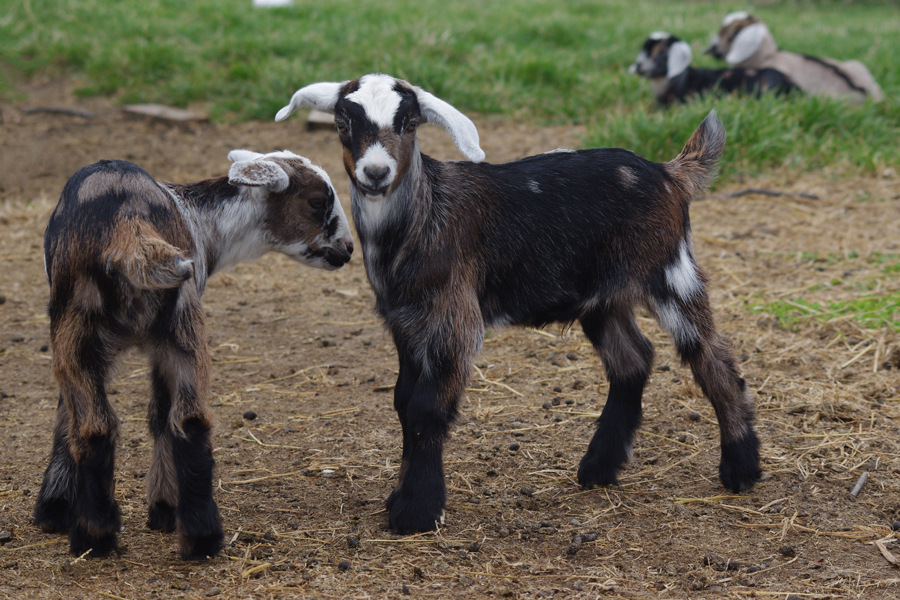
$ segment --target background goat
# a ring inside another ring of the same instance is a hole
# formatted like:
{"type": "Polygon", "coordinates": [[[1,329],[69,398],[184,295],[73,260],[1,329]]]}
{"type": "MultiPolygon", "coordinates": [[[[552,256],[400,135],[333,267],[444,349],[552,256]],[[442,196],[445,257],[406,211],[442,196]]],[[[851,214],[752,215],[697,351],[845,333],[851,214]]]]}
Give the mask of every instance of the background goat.
{"type": "Polygon", "coordinates": [[[334,113],[351,185],[352,210],[369,279],[376,295],[376,308],[392,334],[400,360],[394,400],[404,436],[399,485],[387,499],[390,528],[403,533],[431,530],[442,517],[446,496],[442,464],[443,443],[467,383],[473,359],[481,348],[485,328],[514,324],[536,326],[578,320],[605,364],[611,388],[595,433],[577,473],[584,488],[615,483],[617,470],[626,462],[641,413],[641,396],[653,363],[653,347],[638,328],[632,307],[644,304],[675,340],[675,345],[716,410],[722,438],[721,481],[734,492],[748,489],[760,477],[758,443],[752,424],[754,410],[728,341],[717,333],[705,286],[706,278],[694,260],[688,213],[689,202],[710,180],[723,150],[726,132],[712,113],[691,137],[681,154],[669,163],[653,163],[622,149],[556,151],[502,165],[476,164],[484,158],[474,124],[449,104],[406,82],[384,75],[368,75],[350,82],[313,84],[299,90],[275,118],[281,121],[303,105],[334,113]],[[420,153],[415,129],[426,121],[446,127],[461,152],[473,162],[440,162],[420,153]]]}
{"type": "Polygon", "coordinates": [[[664,106],[677,102],[684,102],[691,97],[713,92],[738,92],[759,95],[769,90],[778,95],[784,95],[797,88],[783,73],[771,68],[757,69],[732,68],[719,70],[695,68],[691,66],[692,52],[688,43],[666,32],[654,32],[649,35],[629,72],[638,74],[651,80],[658,104],[664,106]]]}
{"type": "Polygon", "coordinates": [[[117,354],[135,344],[150,356],[152,389],[148,423],[155,443],[148,476],[149,528],[178,532],[180,555],[187,560],[215,555],[222,546],[223,533],[212,491],[213,461],[206,398],[210,366],[201,296],[210,275],[274,249],[308,265],[329,269],[341,268],[350,258],[352,242],[347,221],[327,174],[304,158],[285,151],[265,155],[235,149],[228,177],[180,185],[157,182],[137,165],[124,161],[102,161],[81,169],[69,179],[46,228],[44,258],[50,290],[49,310],[54,374],[60,388],[53,447],[35,509],[34,523],[46,531],[68,531],[71,553],[102,556],[116,549],[120,520],[113,479],[117,421],[104,388],[117,354]]]}
{"type": "Polygon", "coordinates": [[[854,100],[863,102],[867,95],[877,102],[883,99],[883,92],[865,65],[855,60],[841,62],[830,58],[821,58],[780,50],[767,26],[755,17],[743,11],[731,13],[724,18],[720,28],[706,52],[735,66],[754,69],[772,68],[782,72],[802,90],[806,93],[854,100]]]}

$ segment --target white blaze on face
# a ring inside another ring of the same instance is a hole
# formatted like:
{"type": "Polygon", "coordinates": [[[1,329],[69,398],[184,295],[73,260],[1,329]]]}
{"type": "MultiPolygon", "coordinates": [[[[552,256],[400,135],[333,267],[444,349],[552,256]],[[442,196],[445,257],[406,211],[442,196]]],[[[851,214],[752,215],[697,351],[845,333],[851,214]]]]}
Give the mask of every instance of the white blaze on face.
{"type": "Polygon", "coordinates": [[[401,95],[394,90],[395,81],[393,77],[385,75],[366,75],[360,79],[359,88],[344,98],[358,104],[363,107],[369,120],[381,128],[392,128],[395,115],[401,101],[401,95]]]}

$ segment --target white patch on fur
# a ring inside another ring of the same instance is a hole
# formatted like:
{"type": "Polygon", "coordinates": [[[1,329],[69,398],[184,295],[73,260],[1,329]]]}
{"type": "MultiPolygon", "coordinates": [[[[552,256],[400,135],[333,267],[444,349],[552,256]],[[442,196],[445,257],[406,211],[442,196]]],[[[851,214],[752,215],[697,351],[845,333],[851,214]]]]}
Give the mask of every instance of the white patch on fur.
{"type": "Polygon", "coordinates": [[[688,242],[683,240],[681,244],[679,255],[675,262],[666,267],[666,278],[668,285],[682,300],[687,301],[702,290],[702,284],[697,274],[696,269],[691,259],[688,242]]]}
{"type": "Polygon", "coordinates": [[[678,307],[674,302],[671,301],[663,303],[654,302],[654,310],[659,320],[660,324],[674,339],[677,347],[684,347],[699,339],[699,333],[694,324],[685,318],[678,307]]]}
{"type": "Polygon", "coordinates": [[[527,185],[528,189],[535,194],[539,194],[542,193],[539,185],[537,181],[532,180],[528,180],[527,185]]]}
{"type": "Polygon", "coordinates": [[[397,162],[380,142],[376,142],[367,149],[363,155],[357,162],[355,172],[357,180],[363,185],[369,187],[374,187],[365,172],[366,167],[388,167],[388,173],[385,178],[380,184],[380,186],[388,186],[392,185],[397,172],[397,162]]]}
{"type": "Polygon", "coordinates": [[[620,177],[620,181],[623,186],[627,188],[635,186],[638,182],[638,178],[634,170],[629,167],[623,165],[618,168],[618,172],[620,177]]]}
{"type": "Polygon", "coordinates": [[[348,100],[356,103],[363,107],[369,120],[381,128],[393,129],[394,118],[401,101],[401,95],[394,90],[396,81],[392,76],[376,74],[363,76],[360,80],[358,89],[344,97],[348,100]]]}
{"type": "Polygon", "coordinates": [[[226,271],[242,261],[257,259],[271,249],[265,237],[262,223],[264,219],[264,202],[268,191],[258,188],[246,188],[239,197],[231,199],[221,204],[214,219],[214,225],[216,232],[216,239],[219,252],[215,271],[226,271]]]}
{"type": "Polygon", "coordinates": [[[757,22],[750,25],[742,29],[735,37],[729,51],[725,57],[725,61],[732,65],[736,65],[744,62],[754,55],[759,49],[765,39],[769,35],[769,31],[765,24],[757,22]]]}
{"type": "Polygon", "coordinates": [[[722,22],[722,27],[726,27],[731,24],[737,21],[749,18],[749,13],[745,11],[737,11],[726,15],[722,22]]]}
{"type": "Polygon", "coordinates": [[[569,153],[575,153],[578,151],[577,150],[566,148],[561,147],[555,149],[544,152],[543,154],[569,153]]]}

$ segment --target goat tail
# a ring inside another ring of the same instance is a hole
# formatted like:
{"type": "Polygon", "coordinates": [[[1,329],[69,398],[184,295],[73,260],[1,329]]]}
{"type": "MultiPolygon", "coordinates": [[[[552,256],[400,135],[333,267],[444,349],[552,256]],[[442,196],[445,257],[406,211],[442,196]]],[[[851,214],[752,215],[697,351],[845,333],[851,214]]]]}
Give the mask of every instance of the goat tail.
{"type": "Polygon", "coordinates": [[[685,191],[689,200],[705,190],[715,178],[718,172],[719,162],[723,154],[726,138],[726,133],[723,125],[717,116],[715,110],[711,110],[704,120],[691,136],[678,156],[666,164],[667,171],[685,191]]]}
{"type": "Polygon", "coordinates": [[[152,225],[140,219],[126,219],[116,224],[104,256],[108,271],[122,275],[135,287],[146,290],[175,288],[193,275],[193,262],[185,253],[162,238],[152,225]]]}

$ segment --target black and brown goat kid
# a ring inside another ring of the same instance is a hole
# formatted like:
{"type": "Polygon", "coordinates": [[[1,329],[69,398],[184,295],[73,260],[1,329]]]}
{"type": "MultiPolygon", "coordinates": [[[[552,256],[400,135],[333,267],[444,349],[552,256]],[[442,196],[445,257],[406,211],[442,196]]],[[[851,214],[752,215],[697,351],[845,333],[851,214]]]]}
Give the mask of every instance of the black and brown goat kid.
{"type": "Polygon", "coordinates": [[[393,335],[400,360],[394,400],[404,436],[399,484],[387,500],[390,528],[403,533],[432,530],[442,518],[446,495],[442,464],[442,446],[469,378],[472,361],[481,348],[485,327],[579,321],[603,362],[611,384],[608,399],[577,475],[584,488],[616,483],[617,472],[628,459],[634,433],[640,422],[642,392],[653,365],[653,348],[636,323],[632,307],[643,304],[674,338],[677,349],[717,412],[722,440],[721,481],[735,493],[750,488],[760,476],[758,442],[752,426],[754,408],[743,379],[738,374],[731,344],[716,331],[703,273],[694,260],[688,213],[690,199],[703,190],[713,176],[724,147],[725,131],[714,113],[707,117],[674,161],[656,164],[622,149],[560,150],[505,164],[480,163],[484,156],[474,124],[449,104],[408,83],[385,75],[368,75],[350,82],[314,84],[299,90],[275,118],[281,121],[303,105],[334,113],[351,185],[352,210],[378,312],[393,335]],[[420,153],[415,129],[426,121],[446,127],[462,153],[473,162],[440,162],[420,153]]]}
{"type": "Polygon", "coordinates": [[[767,91],[778,95],[784,95],[798,89],[785,74],[771,68],[756,69],[735,67],[724,69],[706,69],[691,67],[692,51],[688,43],[666,32],[653,32],[647,38],[629,71],[650,79],[659,106],[666,106],[676,102],[683,103],[691,98],[713,93],[738,93],[759,96],[767,91]]]}
{"type": "Polygon", "coordinates": [[[137,165],[126,161],[101,161],[77,171],[67,183],[45,232],[44,263],[50,286],[49,312],[54,374],[60,389],[52,452],[35,508],[34,523],[47,532],[68,532],[72,554],[102,556],[116,549],[121,516],[114,495],[114,456],[118,426],[104,387],[119,353],[130,346],[138,346],[148,355],[151,367],[152,398],[149,407],[149,427],[155,443],[147,478],[150,528],[178,532],[179,552],[184,559],[200,559],[215,555],[223,545],[223,534],[218,508],[212,496],[213,459],[206,397],[211,364],[201,297],[210,275],[271,251],[281,252],[300,262],[326,269],[337,269],[349,261],[352,248],[349,225],[327,174],[304,158],[285,151],[265,155],[235,149],[229,176],[188,184],[159,183],[137,165]]]}

